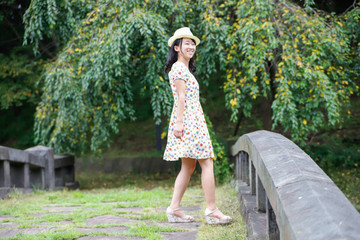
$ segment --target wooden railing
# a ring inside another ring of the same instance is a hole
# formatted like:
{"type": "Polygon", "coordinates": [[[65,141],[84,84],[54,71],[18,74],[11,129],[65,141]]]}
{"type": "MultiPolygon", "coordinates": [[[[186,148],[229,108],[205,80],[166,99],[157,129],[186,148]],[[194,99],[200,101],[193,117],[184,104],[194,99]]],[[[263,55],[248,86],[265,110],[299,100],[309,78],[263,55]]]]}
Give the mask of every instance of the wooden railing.
{"type": "Polygon", "coordinates": [[[249,239],[296,239],[311,240],[360,239],[360,215],[331,179],[324,173],[312,159],[294,143],[283,136],[269,131],[257,131],[241,136],[232,147],[232,154],[235,159],[236,172],[235,176],[240,199],[242,215],[247,225],[249,239]]]}
{"type": "Polygon", "coordinates": [[[24,192],[32,191],[34,188],[54,190],[55,189],[64,187],[66,183],[74,183],[74,156],[66,154],[58,155],[54,155],[53,149],[41,146],[37,146],[26,150],[21,150],[0,146],[0,197],[4,198],[14,189],[24,192]]]}

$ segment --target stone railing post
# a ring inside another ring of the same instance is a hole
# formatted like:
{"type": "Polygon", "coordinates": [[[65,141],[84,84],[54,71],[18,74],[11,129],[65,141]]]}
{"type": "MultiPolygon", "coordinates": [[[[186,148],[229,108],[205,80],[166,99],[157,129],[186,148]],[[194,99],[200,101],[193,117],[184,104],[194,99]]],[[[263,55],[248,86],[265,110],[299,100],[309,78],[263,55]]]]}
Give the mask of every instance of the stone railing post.
{"type": "Polygon", "coordinates": [[[249,185],[250,184],[249,173],[249,157],[247,153],[243,152],[242,157],[244,158],[243,161],[243,174],[244,172],[243,181],[245,182],[249,185]]]}
{"type": "Polygon", "coordinates": [[[276,222],[276,217],[272,207],[270,203],[268,198],[266,198],[266,209],[267,235],[269,239],[270,240],[280,240],[280,234],[277,223],[276,222]]]}
{"type": "Polygon", "coordinates": [[[4,160],[6,161],[3,161],[3,165],[4,177],[4,187],[11,187],[11,181],[10,166],[10,162],[8,160],[4,160]]]}
{"type": "Polygon", "coordinates": [[[250,184],[250,192],[253,196],[254,195],[256,194],[256,170],[254,166],[252,161],[250,161],[249,168],[250,168],[249,171],[250,176],[249,177],[250,181],[249,186],[250,184]]]}
{"type": "Polygon", "coordinates": [[[29,163],[25,163],[24,166],[23,171],[24,169],[24,177],[23,181],[24,179],[23,186],[25,188],[30,188],[30,168],[29,163]]]}
{"type": "Polygon", "coordinates": [[[258,175],[256,178],[256,203],[258,211],[265,212],[266,210],[266,193],[263,185],[258,175]]]}
{"type": "Polygon", "coordinates": [[[42,146],[36,146],[25,150],[35,155],[37,155],[45,161],[45,168],[44,173],[41,173],[44,175],[45,183],[45,188],[47,189],[54,190],[55,188],[55,179],[54,160],[54,150],[51,148],[46,147],[42,146]]]}
{"type": "Polygon", "coordinates": [[[235,157],[235,178],[237,181],[241,180],[240,171],[240,166],[239,161],[240,157],[241,156],[237,155],[235,157]]]}

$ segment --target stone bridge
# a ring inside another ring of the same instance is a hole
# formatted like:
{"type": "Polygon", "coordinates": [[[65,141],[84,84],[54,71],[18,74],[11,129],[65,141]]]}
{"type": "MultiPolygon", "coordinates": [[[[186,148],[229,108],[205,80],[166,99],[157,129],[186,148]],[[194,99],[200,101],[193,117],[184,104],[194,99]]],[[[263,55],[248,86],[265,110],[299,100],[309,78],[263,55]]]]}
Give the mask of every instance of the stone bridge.
{"type": "Polygon", "coordinates": [[[15,189],[22,192],[31,192],[35,188],[52,190],[64,187],[66,184],[74,186],[74,156],[66,154],[54,155],[53,149],[41,146],[38,146],[24,150],[20,150],[6,147],[0,146],[0,198],[5,198],[9,193],[15,189]]]}
{"type": "Polygon", "coordinates": [[[240,201],[242,215],[247,226],[249,239],[261,239],[332,240],[351,240],[360,239],[360,215],[345,196],[334,183],[307,154],[291,141],[279,134],[262,130],[243,135],[236,142],[232,147],[232,155],[235,159],[236,170],[235,175],[240,201]]]}

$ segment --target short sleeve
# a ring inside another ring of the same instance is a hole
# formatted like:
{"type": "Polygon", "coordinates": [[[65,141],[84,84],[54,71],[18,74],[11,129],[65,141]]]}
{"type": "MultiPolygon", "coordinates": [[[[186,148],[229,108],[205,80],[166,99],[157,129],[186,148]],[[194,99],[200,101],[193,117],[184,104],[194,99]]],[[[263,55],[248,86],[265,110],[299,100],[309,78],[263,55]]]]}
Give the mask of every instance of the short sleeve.
{"type": "Polygon", "coordinates": [[[172,67],[170,72],[169,73],[169,79],[172,81],[174,81],[178,79],[184,80],[186,82],[190,78],[190,74],[188,69],[187,68],[183,63],[177,62],[175,63],[174,63],[172,67]]]}

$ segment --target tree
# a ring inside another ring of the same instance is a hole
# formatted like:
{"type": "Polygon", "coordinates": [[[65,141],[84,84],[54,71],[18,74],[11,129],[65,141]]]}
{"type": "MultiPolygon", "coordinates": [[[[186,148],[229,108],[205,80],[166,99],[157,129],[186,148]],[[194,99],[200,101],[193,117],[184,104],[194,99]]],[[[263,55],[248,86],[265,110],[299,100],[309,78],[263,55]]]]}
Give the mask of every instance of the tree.
{"type": "Polygon", "coordinates": [[[349,44],[349,37],[344,29],[344,23],[337,17],[317,10],[310,7],[310,1],[304,9],[287,1],[247,1],[231,2],[223,7],[233,7],[237,18],[231,28],[228,39],[229,47],[227,57],[229,61],[224,89],[226,93],[227,105],[233,112],[232,119],[235,120],[239,111],[243,112],[245,116],[250,116],[254,100],[260,97],[264,97],[271,101],[273,128],[280,124],[291,136],[294,141],[304,143],[309,133],[314,132],[328,124],[333,126],[341,121],[341,113],[343,108],[348,106],[350,96],[359,89],[351,72],[352,59],[349,44]]]}
{"type": "Polygon", "coordinates": [[[132,105],[134,90],[140,88],[149,93],[155,120],[159,122],[162,115],[168,115],[172,106],[172,99],[167,81],[162,69],[165,62],[168,49],[166,41],[178,27],[188,26],[203,40],[196,59],[201,63],[198,67],[198,76],[208,84],[213,81],[215,74],[223,76],[226,105],[232,112],[232,120],[236,120],[239,112],[250,118],[255,99],[262,97],[271,102],[273,127],[280,125],[291,134],[293,141],[304,142],[308,134],[327,124],[333,125],[340,121],[342,108],[348,104],[349,96],[358,90],[348,67],[354,63],[351,57],[350,41],[342,22],[335,16],[313,9],[310,1],[306,1],[304,8],[284,0],[234,1],[207,0],[201,1],[140,0],[122,1],[47,1],[33,0],[25,16],[25,43],[34,43],[36,48],[44,37],[57,39],[59,54],[47,67],[42,79],[44,83],[42,99],[37,109],[35,129],[37,139],[40,143],[53,147],[58,151],[67,151],[75,153],[85,153],[89,148],[94,152],[100,153],[103,147],[108,145],[111,131],[117,133],[119,121],[137,116],[132,105]]]}

